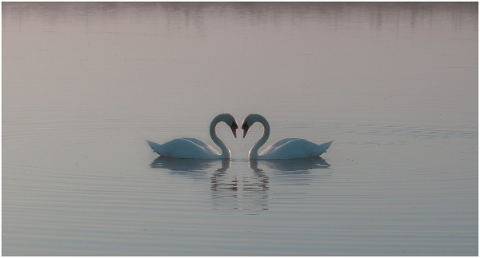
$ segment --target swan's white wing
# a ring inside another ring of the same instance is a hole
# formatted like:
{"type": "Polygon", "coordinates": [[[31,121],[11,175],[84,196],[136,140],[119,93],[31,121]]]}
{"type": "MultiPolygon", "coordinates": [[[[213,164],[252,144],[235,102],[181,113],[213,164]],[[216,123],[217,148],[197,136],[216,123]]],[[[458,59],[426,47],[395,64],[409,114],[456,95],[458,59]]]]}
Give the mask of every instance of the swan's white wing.
{"type": "Polygon", "coordinates": [[[279,148],[289,142],[292,141],[298,140],[300,138],[285,138],[287,139],[280,140],[266,147],[260,154],[260,156],[262,156],[271,155],[271,154],[276,152],[278,148],[279,148]]]}
{"type": "Polygon", "coordinates": [[[201,147],[205,149],[206,152],[209,152],[215,155],[221,155],[217,150],[203,141],[195,138],[180,138],[183,140],[190,141],[201,147]]]}
{"type": "Polygon", "coordinates": [[[179,139],[190,141],[200,146],[207,147],[211,147],[208,144],[201,140],[194,138],[188,138],[184,137],[186,138],[181,138],[179,139]]]}
{"type": "Polygon", "coordinates": [[[303,139],[292,138],[281,140],[267,147],[260,155],[261,158],[270,159],[285,159],[306,158],[311,153],[313,149],[317,147],[317,145],[311,142],[307,141],[303,139]]]}
{"type": "Polygon", "coordinates": [[[147,142],[153,150],[160,155],[175,158],[191,158],[208,159],[217,158],[221,155],[213,148],[202,141],[196,139],[192,141],[193,138],[180,138],[165,143],[161,145],[151,142],[147,142]]]}
{"type": "Polygon", "coordinates": [[[312,142],[308,141],[304,139],[294,138],[290,138],[281,140],[269,146],[259,155],[261,159],[293,159],[314,157],[318,156],[324,152],[328,149],[332,142],[329,142],[324,144],[318,145],[312,142]]]}
{"type": "Polygon", "coordinates": [[[283,145],[288,142],[296,140],[299,140],[299,138],[285,138],[287,139],[280,140],[272,144],[265,149],[272,148],[276,148],[281,146],[282,145],[283,145]]]}

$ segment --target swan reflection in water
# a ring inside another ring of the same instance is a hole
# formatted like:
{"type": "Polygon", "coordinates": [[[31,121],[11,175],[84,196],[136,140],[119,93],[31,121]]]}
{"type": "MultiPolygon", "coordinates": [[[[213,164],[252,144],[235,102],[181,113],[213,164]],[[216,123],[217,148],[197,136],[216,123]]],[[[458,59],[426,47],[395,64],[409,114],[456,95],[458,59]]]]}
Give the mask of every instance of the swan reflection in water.
{"type": "Polygon", "coordinates": [[[259,170],[258,167],[258,162],[267,165],[270,169],[275,170],[287,172],[306,171],[313,169],[322,169],[330,167],[330,165],[323,158],[319,157],[312,157],[314,158],[298,159],[272,160],[257,160],[253,159],[249,161],[249,167],[255,171],[259,170]]]}
{"type": "MultiPolygon", "coordinates": [[[[160,156],[151,163],[150,166],[152,168],[161,168],[170,170],[172,174],[188,176],[198,178],[199,172],[204,172],[210,170],[215,167],[219,167],[218,170],[226,171],[230,166],[230,160],[228,159],[215,160],[195,159],[183,159],[166,157],[160,156]]],[[[202,173],[199,175],[205,175],[202,173]]]]}
{"type": "Polygon", "coordinates": [[[214,206],[213,210],[232,211],[239,210],[244,211],[248,211],[247,215],[258,215],[258,211],[262,211],[269,210],[268,205],[268,200],[269,178],[263,170],[254,170],[252,175],[251,171],[241,175],[229,175],[223,170],[218,169],[211,175],[211,194],[214,206]]]}
{"type": "Polygon", "coordinates": [[[332,171],[328,169],[330,166],[323,158],[319,157],[312,157],[314,158],[283,160],[250,160],[249,163],[250,168],[254,171],[263,171],[258,166],[267,167],[276,182],[280,184],[295,185],[299,186],[312,184],[319,177],[331,176],[332,171]],[[318,171],[323,169],[324,173],[318,171]],[[311,172],[315,170],[315,174],[311,172]]]}
{"type": "MultiPolygon", "coordinates": [[[[228,212],[240,211],[244,212],[247,211],[249,215],[258,215],[260,211],[264,211],[269,210],[269,201],[270,177],[274,176],[275,180],[282,181],[288,181],[288,184],[295,184],[302,185],[302,182],[308,182],[316,174],[310,174],[310,170],[325,169],[331,166],[321,157],[305,159],[283,160],[248,160],[248,165],[251,170],[244,173],[234,173],[230,174],[226,172],[231,166],[231,159],[213,160],[191,159],[180,159],[164,157],[159,157],[150,164],[151,168],[161,168],[169,170],[171,174],[187,176],[195,179],[208,180],[208,172],[212,171],[210,178],[210,185],[213,210],[230,211],[228,212]],[[267,174],[264,169],[259,168],[259,165],[268,167],[267,171],[272,171],[267,174]]],[[[243,162],[238,162],[234,160],[234,163],[244,166],[243,162]]]]}
{"type": "Polygon", "coordinates": [[[268,192],[269,177],[261,170],[256,170],[241,174],[228,174],[227,171],[231,165],[231,159],[213,160],[191,159],[181,159],[166,157],[159,157],[150,164],[150,168],[156,168],[167,169],[173,175],[186,176],[195,179],[204,180],[208,178],[208,172],[213,171],[210,177],[210,185],[213,210],[230,211],[238,210],[243,212],[246,211],[251,215],[256,214],[251,212],[262,210],[268,210],[268,192]]]}

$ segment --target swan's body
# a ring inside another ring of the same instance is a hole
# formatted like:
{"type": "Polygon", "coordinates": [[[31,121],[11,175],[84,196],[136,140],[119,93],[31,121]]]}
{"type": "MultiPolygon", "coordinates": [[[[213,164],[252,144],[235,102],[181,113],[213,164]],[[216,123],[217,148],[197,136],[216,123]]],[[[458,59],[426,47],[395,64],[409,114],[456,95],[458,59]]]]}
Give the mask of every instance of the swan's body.
{"type": "Polygon", "coordinates": [[[162,156],[166,157],[177,158],[186,158],[207,159],[211,159],[220,158],[221,154],[216,151],[215,149],[204,142],[197,139],[187,138],[180,138],[169,141],[163,144],[158,144],[153,142],[147,141],[147,142],[153,150],[155,152],[162,156]]]}
{"type": "Polygon", "coordinates": [[[323,153],[329,148],[333,141],[325,143],[319,145],[304,139],[296,138],[288,138],[279,141],[269,146],[258,155],[257,159],[294,159],[316,157],[320,156],[323,153]]]}
{"type": "Polygon", "coordinates": [[[287,138],[276,142],[269,146],[259,154],[258,153],[259,148],[268,140],[270,133],[270,127],[268,121],[262,116],[258,114],[251,114],[246,117],[242,123],[242,128],[244,132],[243,136],[244,138],[249,128],[256,122],[260,122],[264,126],[264,131],[262,136],[251,149],[248,155],[249,159],[297,159],[315,157],[317,157],[328,150],[333,141],[325,143],[319,145],[304,139],[294,138],[287,138]]]}
{"type": "Polygon", "coordinates": [[[210,125],[210,135],[214,143],[220,147],[222,153],[220,153],[211,146],[200,140],[193,138],[181,138],[172,140],[163,144],[158,144],[153,142],[147,141],[152,150],[160,155],[165,157],[178,158],[214,159],[230,158],[231,154],[230,151],[223,141],[219,138],[216,132],[216,125],[223,121],[230,127],[235,137],[236,137],[236,130],[238,126],[234,117],[229,114],[220,114],[213,119],[210,125]]]}

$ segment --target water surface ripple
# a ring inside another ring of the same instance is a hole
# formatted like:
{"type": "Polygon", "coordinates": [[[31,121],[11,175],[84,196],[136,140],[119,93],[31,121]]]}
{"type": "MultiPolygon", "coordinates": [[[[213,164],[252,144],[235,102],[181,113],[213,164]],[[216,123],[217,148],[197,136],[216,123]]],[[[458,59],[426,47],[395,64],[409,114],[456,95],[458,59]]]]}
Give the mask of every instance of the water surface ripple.
{"type": "Polygon", "coordinates": [[[370,255],[478,255],[478,3],[14,3],[2,3],[3,71],[2,168],[3,220],[2,249],[4,255],[370,255]],[[333,145],[320,158],[284,161],[248,161],[248,151],[261,136],[262,126],[252,125],[246,138],[233,138],[228,125],[218,124],[218,135],[232,151],[232,160],[178,160],[160,157],[151,151],[146,141],[164,142],[181,137],[194,137],[213,145],[208,133],[209,123],[216,114],[231,112],[239,123],[249,113],[259,113],[267,118],[272,129],[267,145],[285,138],[297,137],[320,143],[334,140],[333,145]]]}

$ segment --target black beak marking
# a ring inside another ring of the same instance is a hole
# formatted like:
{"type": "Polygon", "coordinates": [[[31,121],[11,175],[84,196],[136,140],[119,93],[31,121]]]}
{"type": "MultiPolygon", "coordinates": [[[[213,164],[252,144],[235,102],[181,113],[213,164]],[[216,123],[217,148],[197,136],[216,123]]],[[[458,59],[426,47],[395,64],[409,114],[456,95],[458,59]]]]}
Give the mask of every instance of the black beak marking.
{"type": "Polygon", "coordinates": [[[236,131],[238,128],[238,124],[237,126],[236,122],[233,122],[231,126],[230,126],[235,138],[237,137],[236,135],[236,131]]]}
{"type": "Polygon", "coordinates": [[[243,138],[245,138],[246,135],[249,128],[250,127],[246,124],[248,123],[244,123],[242,126],[243,131],[244,130],[243,134],[243,138]]]}

